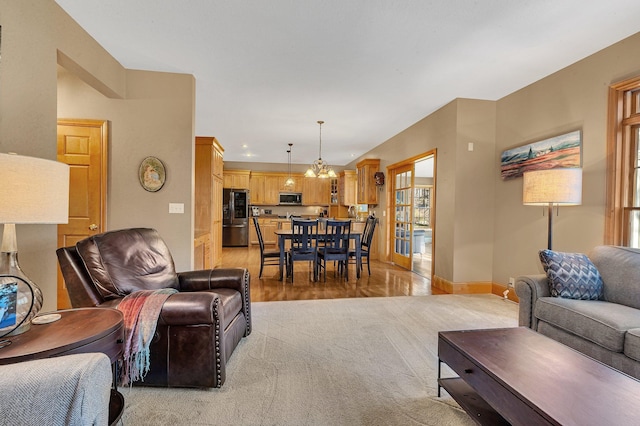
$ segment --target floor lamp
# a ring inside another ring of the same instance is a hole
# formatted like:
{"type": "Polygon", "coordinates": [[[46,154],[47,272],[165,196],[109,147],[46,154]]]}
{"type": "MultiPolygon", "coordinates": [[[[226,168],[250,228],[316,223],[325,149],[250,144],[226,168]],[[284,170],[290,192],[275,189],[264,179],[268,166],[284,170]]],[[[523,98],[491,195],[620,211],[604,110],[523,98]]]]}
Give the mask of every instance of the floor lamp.
{"type": "Polygon", "coordinates": [[[0,154],[0,223],[4,225],[2,243],[0,251],[0,308],[2,312],[0,320],[6,319],[7,314],[14,314],[15,320],[8,324],[5,321],[0,329],[0,335],[14,335],[23,333],[29,329],[32,321],[42,307],[43,299],[42,293],[38,286],[30,280],[22,270],[18,262],[16,224],[59,224],[68,222],[69,194],[69,165],[60,162],[11,154],[0,154]]]}
{"type": "Polygon", "coordinates": [[[527,205],[548,206],[548,249],[552,250],[552,218],[553,206],[561,206],[580,205],[582,196],[582,168],[558,168],[545,170],[530,171],[523,173],[523,204],[527,205]]]}

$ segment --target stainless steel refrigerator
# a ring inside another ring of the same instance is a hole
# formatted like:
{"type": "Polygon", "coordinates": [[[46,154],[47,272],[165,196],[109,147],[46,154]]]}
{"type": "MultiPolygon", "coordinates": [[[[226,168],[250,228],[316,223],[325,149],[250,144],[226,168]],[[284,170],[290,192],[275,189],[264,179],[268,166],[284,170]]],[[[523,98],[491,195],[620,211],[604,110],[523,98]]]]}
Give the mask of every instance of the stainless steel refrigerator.
{"type": "Polygon", "coordinates": [[[249,238],[249,190],[245,189],[231,189],[225,188],[223,191],[223,224],[222,245],[226,247],[241,246],[248,246],[249,238]]]}

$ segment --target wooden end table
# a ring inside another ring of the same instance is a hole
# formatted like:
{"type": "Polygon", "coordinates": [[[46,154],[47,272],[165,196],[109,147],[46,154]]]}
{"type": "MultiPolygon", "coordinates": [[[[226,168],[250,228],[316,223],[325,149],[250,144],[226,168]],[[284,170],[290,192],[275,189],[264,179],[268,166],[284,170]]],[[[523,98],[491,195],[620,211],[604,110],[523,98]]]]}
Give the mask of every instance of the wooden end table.
{"type": "MultiPolygon", "coordinates": [[[[95,352],[105,353],[110,359],[112,365],[117,366],[116,361],[123,356],[124,328],[123,316],[117,309],[95,308],[80,308],[53,312],[60,314],[61,318],[57,321],[40,325],[32,324],[30,329],[26,332],[16,336],[4,337],[12,343],[0,349],[0,365],[73,354],[95,352]]],[[[124,399],[122,395],[117,389],[117,368],[114,367],[114,379],[109,406],[109,424],[114,424],[119,420],[124,408],[124,399]]]]}
{"type": "Polygon", "coordinates": [[[513,328],[440,332],[438,336],[438,395],[443,387],[477,423],[488,425],[510,424],[515,425],[573,425],[588,426],[640,424],[640,406],[637,399],[640,394],[640,381],[610,367],[550,338],[524,327],[513,328]],[[442,361],[461,377],[451,378],[442,378],[440,368],[442,361]]]}

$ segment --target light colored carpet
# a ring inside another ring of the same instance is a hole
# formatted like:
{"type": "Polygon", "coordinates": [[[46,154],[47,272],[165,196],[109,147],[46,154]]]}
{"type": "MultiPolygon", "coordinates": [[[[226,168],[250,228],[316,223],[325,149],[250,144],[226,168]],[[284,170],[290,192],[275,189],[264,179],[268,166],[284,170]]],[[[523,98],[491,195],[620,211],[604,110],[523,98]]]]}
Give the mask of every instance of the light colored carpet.
{"type": "Polygon", "coordinates": [[[202,390],[150,388],[139,387],[121,389],[127,401],[123,419],[125,425],[419,425],[473,425],[472,421],[443,390],[443,398],[437,398],[437,332],[445,330],[490,328],[517,326],[517,304],[492,295],[437,295],[431,296],[269,302],[253,303],[253,333],[239,344],[228,363],[226,382],[221,389],[202,390]]]}

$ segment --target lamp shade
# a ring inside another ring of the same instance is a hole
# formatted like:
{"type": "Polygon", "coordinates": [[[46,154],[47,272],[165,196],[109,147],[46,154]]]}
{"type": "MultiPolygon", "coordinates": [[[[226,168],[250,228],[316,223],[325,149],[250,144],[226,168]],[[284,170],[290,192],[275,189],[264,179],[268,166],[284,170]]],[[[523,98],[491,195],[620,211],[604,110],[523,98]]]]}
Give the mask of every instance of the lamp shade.
{"type": "Polygon", "coordinates": [[[582,196],[582,168],[559,168],[555,169],[531,171],[523,173],[523,205],[546,205],[550,204],[561,205],[580,205],[582,196]]]}
{"type": "Polygon", "coordinates": [[[9,154],[0,154],[0,224],[56,224],[68,222],[69,193],[69,165],[60,162],[38,158],[9,154]]]}

